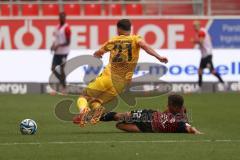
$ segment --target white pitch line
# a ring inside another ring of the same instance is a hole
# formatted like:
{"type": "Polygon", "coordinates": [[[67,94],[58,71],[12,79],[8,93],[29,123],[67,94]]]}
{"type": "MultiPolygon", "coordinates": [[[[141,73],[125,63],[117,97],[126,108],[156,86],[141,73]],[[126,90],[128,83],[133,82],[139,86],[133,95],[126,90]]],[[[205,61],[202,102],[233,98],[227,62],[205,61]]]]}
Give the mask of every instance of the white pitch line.
{"type": "Polygon", "coordinates": [[[204,139],[202,140],[165,140],[147,141],[61,141],[43,142],[12,142],[0,143],[0,146],[5,146],[22,145],[40,145],[55,144],[59,145],[66,144],[102,144],[119,143],[233,143],[239,143],[240,141],[240,140],[236,140],[226,139],[218,140],[204,139]]]}

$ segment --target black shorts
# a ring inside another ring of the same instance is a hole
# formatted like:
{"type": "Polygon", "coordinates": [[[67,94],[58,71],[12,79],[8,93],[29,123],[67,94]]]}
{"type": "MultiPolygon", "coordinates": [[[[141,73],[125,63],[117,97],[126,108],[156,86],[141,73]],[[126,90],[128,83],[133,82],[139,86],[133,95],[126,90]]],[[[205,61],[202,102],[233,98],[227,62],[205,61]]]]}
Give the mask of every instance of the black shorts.
{"type": "Polygon", "coordinates": [[[200,66],[199,68],[201,69],[208,68],[210,69],[210,71],[214,70],[214,68],[212,60],[212,55],[208,55],[207,57],[201,59],[200,66]]]}
{"type": "Polygon", "coordinates": [[[136,125],[142,133],[143,132],[153,132],[151,123],[152,121],[152,114],[157,111],[144,109],[142,110],[137,110],[131,111],[131,119],[132,123],[136,125]]]}
{"type": "Polygon", "coordinates": [[[53,58],[52,65],[55,66],[61,65],[65,63],[67,58],[67,55],[54,55],[53,58]]]}

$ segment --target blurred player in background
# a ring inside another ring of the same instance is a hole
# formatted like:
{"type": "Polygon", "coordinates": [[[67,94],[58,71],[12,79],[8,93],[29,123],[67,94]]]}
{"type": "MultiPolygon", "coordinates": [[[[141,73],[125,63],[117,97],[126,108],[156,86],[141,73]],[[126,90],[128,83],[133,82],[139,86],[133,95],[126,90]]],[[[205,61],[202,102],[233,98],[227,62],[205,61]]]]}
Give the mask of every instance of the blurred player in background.
{"type": "Polygon", "coordinates": [[[191,41],[195,44],[199,45],[199,47],[201,54],[201,59],[199,68],[198,73],[199,78],[198,82],[200,89],[202,86],[202,79],[203,69],[208,68],[209,68],[211,73],[218,78],[218,79],[220,83],[224,83],[224,82],[220,75],[216,71],[214,68],[212,60],[212,44],[210,35],[208,33],[205,28],[202,28],[200,22],[198,21],[194,21],[193,26],[196,33],[195,38],[191,41]]]}
{"type": "Polygon", "coordinates": [[[198,130],[190,125],[188,121],[186,110],[184,106],[184,100],[182,96],[177,94],[172,94],[168,96],[168,99],[167,110],[163,112],[156,111],[148,109],[138,110],[133,111],[124,113],[109,112],[102,116],[100,120],[105,122],[110,121],[119,121],[116,125],[117,128],[124,131],[129,132],[145,132],[168,133],[183,133],[202,134],[198,130]]]}
{"type": "Polygon", "coordinates": [[[87,123],[86,118],[91,109],[94,113],[90,121],[93,125],[98,122],[104,110],[103,104],[104,104],[112,100],[124,90],[127,85],[131,82],[132,76],[139,57],[140,47],[144,50],[150,55],[154,57],[161,62],[166,63],[168,62],[168,59],[159,55],[148,45],[144,42],[140,36],[136,35],[131,35],[131,24],[130,20],[126,19],[122,19],[117,22],[117,26],[118,36],[113,37],[112,39],[107,42],[98,50],[94,53],[94,57],[101,58],[105,53],[110,52],[110,56],[109,63],[105,68],[101,74],[94,80],[88,84],[82,95],[77,101],[77,105],[80,111],[80,115],[74,118],[74,122],[79,122],[81,127],[87,123]]]}
{"type": "Polygon", "coordinates": [[[64,69],[66,60],[68,55],[70,51],[71,33],[70,27],[68,23],[66,23],[66,15],[64,12],[60,12],[62,13],[59,13],[59,24],[54,31],[53,36],[54,34],[55,39],[51,47],[51,51],[52,51],[54,55],[53,58],[52,65],[51,69],[54,74],[60,82],[61,87],[61,91],[64,95],[66,92],[66,78],[64,69]],[[59,67],[59,70],[56,69],[56,67],[59,67]]]}

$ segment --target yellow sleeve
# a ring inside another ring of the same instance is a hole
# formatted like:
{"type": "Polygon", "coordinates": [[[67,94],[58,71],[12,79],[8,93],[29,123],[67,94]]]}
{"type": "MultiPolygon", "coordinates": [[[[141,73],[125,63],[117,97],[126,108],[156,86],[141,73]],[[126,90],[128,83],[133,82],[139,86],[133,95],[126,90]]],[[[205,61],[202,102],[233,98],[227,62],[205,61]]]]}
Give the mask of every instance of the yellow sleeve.
{"type": "Polygon", "coordinates": [[[134,39],[135,39],[136,44],[138,44],[138,42],[142,40],[142,37],[139,35],[135,35],[134,39]]]}
{"type": "Polygon", "coordinates": [[[106,52],[111,51],[114,47],[114,42],[111,40],[110,40],[106,42],[102,45],[101,50],[104,50],[106,52]]]}

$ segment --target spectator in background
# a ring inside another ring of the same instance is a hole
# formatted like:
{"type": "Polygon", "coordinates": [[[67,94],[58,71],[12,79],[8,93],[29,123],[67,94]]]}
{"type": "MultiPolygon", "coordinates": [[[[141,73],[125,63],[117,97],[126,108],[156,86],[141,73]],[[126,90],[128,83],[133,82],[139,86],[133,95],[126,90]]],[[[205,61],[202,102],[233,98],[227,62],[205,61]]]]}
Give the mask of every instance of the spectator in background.
{"type": "Polygon", "coordinates": [[[54,31],[53,36],[54,34],[55,39],[51,47],[51,51],[52,51],[54,55],[53,58],[52,65],[51,69],[54,74],[60,82],[61,87],[61,91],[64,95],[66,91],[66,78],[64,69],[66,60],[68,55],[70,51],[71,34],[71,30],[69,24],[66,23],[66,15],[64,12],[60,12],[62,13],[59,13],[59,24],[54,31]],[[56,71],[56,67],[58,67],[61,69],[57,70],[56,71]]]}
{"type": "Polygon", "coordinates": [[[194,40],[193,38],[192,41],[193,43],[198,45],[201,53],[201,59],[199,68],[198,72],[198,76],[199,78],[198,82],[200,89],[202,86],[202,79],[203,69],[208,68],[209,68],[211,73],[218,78],[218,79],[220,83],[224,83],[224,82],[220,75],[216,71],[214,68],[212,60],[212,44],[210,35],[208,33],[205,28],[202,28],[199,21],[194,21],[193,26],[196,33],[194,40]]]}

